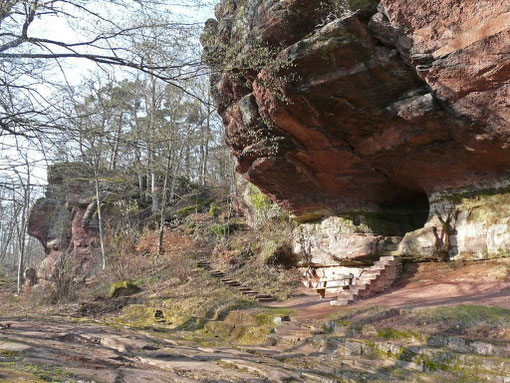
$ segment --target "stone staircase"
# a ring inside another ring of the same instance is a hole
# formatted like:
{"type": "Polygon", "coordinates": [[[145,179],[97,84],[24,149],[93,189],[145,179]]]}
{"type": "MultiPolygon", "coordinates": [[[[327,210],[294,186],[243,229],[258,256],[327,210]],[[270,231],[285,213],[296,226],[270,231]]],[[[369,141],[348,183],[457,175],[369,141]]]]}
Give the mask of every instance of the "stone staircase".
{"type": "Polygon", "coordinates": [[[267,302],[271,302],[276,301],[276,297],[270,295],[262,294],[251,288],[242,284],[238,281],[234,279],[226,277],[223,271],[212,269],[209,261],[205,260],[197,261],[197,267],[201,268],[207,271],[214,277],[218,279],[226,285],[236,289],[244,295],[248,296],[261,303],[267,302]]]}
{"type": "MultiPolygon", "coordinates": [[[[355,279],[351,285],[345,290],[339,293],[337,300],[329,302],[332,306],[344,306],[356,301],[370,297],[383,291],[390,287],[400,275],[402,270],[402,263],[400,257],[393,255],[384,255],[370,267],[364,270],[359,277],[355,279]]],[[[395,250],[388,250],[392,252],[398,252],[395,250]]]]}

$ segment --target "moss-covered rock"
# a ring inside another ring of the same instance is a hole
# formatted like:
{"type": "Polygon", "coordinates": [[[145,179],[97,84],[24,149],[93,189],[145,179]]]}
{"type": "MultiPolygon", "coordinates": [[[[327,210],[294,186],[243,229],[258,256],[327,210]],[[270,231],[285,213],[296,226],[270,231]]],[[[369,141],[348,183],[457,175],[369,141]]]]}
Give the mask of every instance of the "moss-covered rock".
{"type": "Polygon", "coordinates": [[[122,296],[127,296],[135,294],[141,291],[140,287],[139,287],[135,284],[129,281],[120,281],[112,284],[110,288],[109,295],[110,297],[114,298],[122,296]]]}

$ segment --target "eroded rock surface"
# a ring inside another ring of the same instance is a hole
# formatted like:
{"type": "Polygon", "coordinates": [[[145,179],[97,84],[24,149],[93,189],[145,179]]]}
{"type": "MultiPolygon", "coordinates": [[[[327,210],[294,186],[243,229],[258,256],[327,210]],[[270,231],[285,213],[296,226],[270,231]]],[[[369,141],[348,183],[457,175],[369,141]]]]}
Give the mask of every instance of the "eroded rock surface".
{"type": "Polygon", "coordinates": [[[82,269],[85,274],[90,273],[97,267],[99,254],[97,253],[98,237],[97,229],[91,221],[92,217],[90,213],[87,220],[83,219],[87,209],[92,210],[95,203],[93,190],[89,184],[91,176],[91,169],[84,164],[75,163],[71,164],[61,164],[48,168],[48,186],[44,198],[38,199],[32,207],[27,222],[28,233],[40,241],[48,255],[39,266],[37,272],[38,276],[43,283],[51,280],[56,277],[58,266],[62,264],[66,257],[82,269]]]}
{"type": "MultiPolygon", "coordinates": [[[[39,240],[43,246],[47,256],[40,264],[37,271],[37,277],[40,282],[44,283],[55,279],[58,269],[65,266],[67,270],[72,270],[74,276],[81,278],[90,276],[96,273],[101,266],[101,256],[99,250],[99,239],[97,209],[92,169],[83,163],[62,163],[50,167],[48,171],[48,184],[44,198],[38,199],[32,207],[27,222],[28,233],[39,240]]],[[[129,194],[121,192],[129,180],[118,174],[111,178],[105,177],[100,178],[100,200],[106,204],[117,199],[124,198],[129,201],[129,194]]]]}
{"type": "MultiPolygon", "coordinates": [[[[291,321],[275,325],[275,343],[261,346],[243,346],[230,343],[206,346],[184,339],[191,334],[184,334],[182,340],[177,332],[158,332],[147,329],[114,328],[92,323],[76,323],[59,318],[29,319],[17,320],[13,318],[11,328],[0,334],[0,379],[11,382],[19,380],[9,379],[17,369],[37,372],[44,371],[44,381],[79,381],[113,383],[177,382],[188,383],[224,382],[229,383],[255,383],[294,382],[305,383],[345,381],[352,382],[368,381],[381,382],[450,381],[499,383],[508,378],[510,366],[508,356],[510,352],[507,342],[466,338],[449,334],[421,332],[388,328],[376,328],[369,324],[352,326],[346,320],[328,321],[329,326],[322,326],[323,319],[298,323],[291,321]],[[7,375],[2,367],[9,367],[7,375]]],[[[400,314],[393,313],[386,311],[392,319],[400,314]]],[[[39,382],[27,376],[23,381],[39,382]]]]}
{"type": "Polygon", "coordinates": [[[509,135],[510,105],[510,8],[505,2],[490,2],[451,0],[431,3],[397,0],[367,1],[345,1],[352,11],[335,7],[334,2],[320,1],[222,0],[216,10],[217,20],[208,20],[202,41],[205,46],[205,59],[218,73],[213,76],[212,90],[226,129],[227,141],[238,161],[238,171],[278,203],[304,221],[346,212],[364,211],[427,210],[427,197],[435,193],[492,183],[507,177],[510,169],[509,135]],[[272,66],[269,57],[276,57],[272,66]]]}

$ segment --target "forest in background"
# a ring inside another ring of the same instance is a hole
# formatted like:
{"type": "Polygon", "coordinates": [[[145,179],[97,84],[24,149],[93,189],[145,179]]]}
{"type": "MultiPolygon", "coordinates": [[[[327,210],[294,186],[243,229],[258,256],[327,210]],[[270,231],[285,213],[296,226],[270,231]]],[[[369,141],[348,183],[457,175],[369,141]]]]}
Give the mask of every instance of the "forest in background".
{"type": "Polygon", "coordinates": [[[12,273],[40,260],[45,254],[36,239],[28,236],[25,223],[31,206],[36,199],[44,195],[46,184],[45,169],[55,163],[78,162],[86,164],[94,171],[90,181],[95,187],[99,207],[103,175],[112,171],[121,171],[136,175],[139,195],[151,205],[153,212],[162,211],[178,197],[176,187],[179,180],[199,185],[224,183],[232,172],[233,162],[224,144],[221,122],[216,114],[209,95],[209,69],[201,62],[199,40],[205,19],[212,14],[212,6],[209,2],[189,0],[176,5],[156,0],[142,2],[127,0],[67,1],[8,0],[0,2],[0,68],[2,85],[0,89],[0,157],[1,161],[0,214],[0,267],[12,273]]]}

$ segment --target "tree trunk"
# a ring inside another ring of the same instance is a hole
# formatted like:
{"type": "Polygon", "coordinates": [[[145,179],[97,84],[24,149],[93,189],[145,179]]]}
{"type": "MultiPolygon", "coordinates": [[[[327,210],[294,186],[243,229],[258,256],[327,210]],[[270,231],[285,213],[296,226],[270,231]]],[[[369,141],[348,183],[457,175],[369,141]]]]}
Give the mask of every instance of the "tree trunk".
{"type": "Polygon", "coordinates": [[[116,165],[119,147],[120,136],[122,131],[123,116],[123,112],[120,113],[120,114],[118,127],[116,132],[116,136],[114,146],[110,163],[110,170],[114,170],[116,169],[116,165]]]}
{"type": "MultiPolygon", "coordinates": [[[[149,166],[151,173],[151,186],[152,208],[152,212],[155,213],[159,210],[159,203],[157,189],[157,181],[155,171],[155,165],[154,150],[150,150],[149,155],[149,166]]],[[[156,102],[156,78],[153,76],[151,76],[151,97],[149,121],[149,133],[151,137],[151,142],[153,135],[154,129],[156,102]]]]}
{"type": "Polygon", "coordinates": [[[98,163],[99,159],[97,157],[94,161],[94,174],[95,194],[97,207],[98,219],[98,224],[100,241],[100,245],[102,261],[102,269],[104,270],[106,267],[106,258],[104,242],[103,231],[102,210],[101,206],[99,186],[98,173],[98,163]]]}
{"type": "MultiPolygon", "coordinates": [[[[25,260],[26,236],[26,218],[30,202],[30,188],[31,176],[30,167],[28,163],[28,158],[25,158],[26,162],[27,172],[27,179],[26,184],[24,188],[24,197],[21,220],[20,224],[19,241],[19,253],[17,275],[17,287],[18,295],[21,291],[21,288],[23,284],[23,273],[25,260]]],[[[23,179],[20,176],[20,181],[23,185],[23,179]]]]}
{"type": "Polygon", "coordinates": [[[210,99],[210,93],[208,93],[207,110],[207,116],[205,128],[205,132],[203,132],[202,149],[201,148],[202,154],[200,170],[200,182],[202,186],[205,186],[207,182],[207,168],[209,152],[210,123],[211,112],[210,99]]]}
{"type": "Polygon", "coordinates": [[[161,255],[165,224],[165,212],[167,200],[168,180],[171,162],[171,145],[170,140],[168,144],[167,159],[165,169],[164,181],[163,185],[162,198],[159,231],[158,235],[157,256],[161,255]]]}

